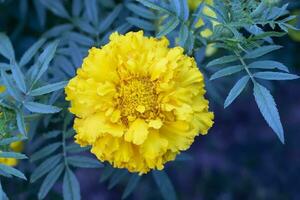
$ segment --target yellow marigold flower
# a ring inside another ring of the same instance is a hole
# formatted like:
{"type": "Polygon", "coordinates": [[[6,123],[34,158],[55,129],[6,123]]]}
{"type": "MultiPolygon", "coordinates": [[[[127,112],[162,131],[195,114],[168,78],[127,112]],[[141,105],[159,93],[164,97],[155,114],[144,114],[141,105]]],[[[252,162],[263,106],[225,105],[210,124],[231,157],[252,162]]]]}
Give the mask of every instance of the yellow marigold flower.
{"type": "Polygon", "coordinates": [[[189,148],[198,134],[206,134],[213,123],[213,113],[208,111],[208,102],[204,97],[205,92],[203,76],[197,67],[194,59],[183,54],[183,49],[179,47],[168,48],[169,42],[166,38],[158,39],[143,36],[143,31],[138,32],[131,32],[124,35],[113,33],[110,37],[110,42],[101,48],[91,48],[88,55],[84,60],[82,67],[77,72],[77,76],[71,79],[65,90],[67,95],[66,99],[71,101],[70,111],[76,115],[74,125],[76,142],[82,146],[92,145],[91,152],[95,154],[100,161],[107,161],[117,168],[126,168],[131,172],[147,173],[151,169],[163,169],[165,163],[175,159],[176,155],[189,148]]]}
{"type": "MultiPolygon", "coordinates": [[[[14,158],[0,158],[0,163],[5,165],[14,167],[15,166],[18,164],[18,160],[14,158]]],[[[15,142],[14,142],[10,144],[10,148],[15,152],[21,152],[23,149],[23,142],[19,141],[15,142]]]]}

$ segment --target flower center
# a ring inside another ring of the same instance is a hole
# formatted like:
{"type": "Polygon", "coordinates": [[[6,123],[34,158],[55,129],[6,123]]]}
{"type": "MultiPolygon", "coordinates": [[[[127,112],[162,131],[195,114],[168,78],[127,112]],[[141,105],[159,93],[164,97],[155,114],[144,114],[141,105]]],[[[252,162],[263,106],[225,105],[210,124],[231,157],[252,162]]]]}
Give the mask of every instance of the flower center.
{"type": "Polygon", "coordinates": [[[132,77],[126,80],[122,80],[119,86],[118,90],[119,94],[118,99],[118,107],[121,111],[121,117],[122,121],[126,124],[130,121],[137,119],[135,118],[150,119],[155,118],[159,110],[157,102],[156,83],[151,81],[149,77],[132,77]]]}

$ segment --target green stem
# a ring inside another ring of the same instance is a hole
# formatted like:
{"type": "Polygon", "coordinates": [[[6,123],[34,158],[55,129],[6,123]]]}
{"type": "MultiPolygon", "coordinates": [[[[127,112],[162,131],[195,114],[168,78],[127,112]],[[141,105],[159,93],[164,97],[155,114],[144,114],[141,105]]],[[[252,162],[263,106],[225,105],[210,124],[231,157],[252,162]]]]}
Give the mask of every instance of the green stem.
{"type": "Polygon", "coordinates": [[[241,55],[236,51],[234,51],[235,54],[238,58],[245,70],[249,76],[253,83],[255,83],[255,80],[253,75],[250,71],[247,65],[241,55]]]}

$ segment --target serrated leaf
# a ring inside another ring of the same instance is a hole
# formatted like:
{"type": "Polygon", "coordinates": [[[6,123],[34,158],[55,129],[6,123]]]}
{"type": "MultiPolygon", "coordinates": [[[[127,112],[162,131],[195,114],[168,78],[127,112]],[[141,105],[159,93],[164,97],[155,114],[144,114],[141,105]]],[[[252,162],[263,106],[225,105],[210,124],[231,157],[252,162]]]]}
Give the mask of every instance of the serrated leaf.
{"type": "Polygon", "coordinates": [[[70,153],[78,153],[86,151],[90,149],[90,148],[89,146],[85,147],[81,147],[81,146],[75,143],[74,143],[72,144],[71,144],[67,146],[66,147],[66,151],[70,153]]]}
{"type": "Polygon", "coordinates": [[[113,168],[108,165],[106,166],[105,166],[100,178],[100,182],[104,182],[109,179],[112,174],[113,174],[114,170],[113,168]]]}
{"type": "Polygon", "coordinates": [[[80,67],[83,61],[83,56],[79,49],[80,49],[76,43],[72,42],[70,42],[69,46],[71,47],[67,50],[70,52],[68,52],[71,57],[73,63],[75,68],[76,68],[80,67]]]}
{"type": "Polygon", "coordinates": [[[40,199],[44,199],[54,185],[57,181],[61,175],[64,169],[64,165],[63,164],[59,164],[61,165],[56,166],[46,177],[43,182],[38,193],[38,198],[40,199]]]}
{"type": "Polygon", "coordinates": [[[270,60],[266,60],[262,61],[256,61],[248,65],[248,68],[255,69],[277,69],[287,72],[289,72],[288,68],[284,65],[282,63],[270,60]]]}
{"type": "Polygon", "coordinates": [[[82,0],[73,0],[72,5],[72,14],[73,16],[77,16],[77,17],[79,16],[82,9],[82,0]]]}
{"type": "Polygon", "coordinates": [[[30,161],[33,162],[40,159],[45,157],[51,154],[57,150],[61,145],[61,142],[55,142],[57,143],[53,143],[46,146],[41,149],[33,154],[32,155],[30,158],[30,161]]]}
{"type": "Polygon", "coordinates": [[[15,81],[18,88],[24,93],[26,92],[26,86],[24,76],[20,69],[19,65],[14,61],[11,61],[11,67],[12,75],[15,81]]]}
{"type": "Polygon", "coordinates": [[[228,76],[241,71],[244,69],[242,65],[237,65],[235,66],[227,67],[216,72],[211,76],[210,80],[214,80],[225,76],[228,76]]]}
{"type": "Polygon", "coordinates": [[[211,61],[207,64],[207,67],[218,65],[222,65],[233,62],[238,60],[238,57],[234,56],[235,55],[231,55],[229,56],[225,56],[215,59],[211,61]]]}
{"type": "Polygon", "coordinates": [[[194,27],[192,28],[196,27],[198,22],[199,22],[203,9],[205,4],[202,2],[198,5],[198,6],[196,10],[192,15],[193,19],[192,17],[192,22],[191,27],[194,27]]]}
{"type": "Polygon", "coordinates": [[[6,173],[17,177],[22,179],[27,180],[24,174],[20,171],[14,168],[0,163],[0,170],[4,171],[6,173]]]}
{"type": "Polygon", "coordinates": [[[157,18],[153,12],[146,8],[135,4],[133,3],[128,3],[127,2],[126,7],[135,14],[146,19],[151,19],[149,20],[155,19],[157,18]]]}
{"type": "Polygon", "coordinates": [[[268,89],[257,83],[254,83],[254,94],[256,102],[260,111],[270,127],[272,128],[279,138],[282,143],[284,143],[284,133],[279,114],[277,109],[276,104],[271,94],[268,89]]]}
{"type": "Polygon", "coordinates": [[[260,57],[271,52],[281,48],[283,46],[275,45],[269,45],[267,46],[263,46],[255,49],[247,53],[246,54],[244,57],[246,59],[252,59],[260,57]]]}
{"type": "Polygon", "coordinates": [[[128,21],[126,22],[130,23],[130,24],[142,29],[149,31],[153,31],[155,30],[155,26],[151,23],[145,20],[133,17],[129,17],[125,19],[128,21]]]}
{"type": "Polygon", "coordinates": [[[258,72],[253,74],[254,76],[254,77],[266,80],[292,80],[297,79],[300,77],[298,76],[293,74],[278,72],[258,72]]]}
{"type": "Polygon", "coordinates": [[[26,134],[27,136],[27,132],[25,123],[23,113],[21,111],[17,111],[16,114],[16,118],[18,130],[21,131],[19,132],[25,136],[26,134]]]}
{"type": "Polygon", "coordinates": [[[1,72],[1,77],[6,88],[6,89],[11,96],[16,100],[18,101],[22,101],[23,97],[21,94],[21,93],[18,88],[15,87],[8,74],[2,69],[1,72]]]}
{"type": "Polygon", "coordinates": [[[86,35],[74,32],[69,32],[65,34],[64,38],[66,38],[66,39],[77,43],[77,44],[85,46],[90,47],[94,45],[94,40],[87,36],[86,35]]]}
{"type": "Polygon", "coordinates": [[[0,33],[0,54],[2,55],[9,60],[15,60],[15,55],[13,47],[10,40],[4,33],[0,33]]]}
{"type": "Polygon", "coordinates": [[[156,3],[153,2],[148,0],[136,0],[141,3],[145,6],[150,8],[156,10],[170,14],[173,14],[171,11],[164,7],[156,4],[156,3]]]}
{"type": "Polygon", "coordinates": [[[24,102],[24,106],[30,111],[34,113],[41,113],[45,114],[54,113],[60,112],[61,109],[55,106],[48,105],[34,102],[24,102]]]}
{"type": "Polygon", "coordinates": [[[13,176],[7,173],[2,170],[0,170],[0,176],[4,176],[8,178],[12,178],[13,176]]]}
{"type": "Polygon", "coordinates": [[[117,6],[116,6],[112,12],[110,12],[108,16],[103,20],[101,22],[98,29],[100,33],[101,33],[107,30],[113,23],[117,18],[122,10],[123,9],[123,5],[121,4],[117,6]]]}
{"type": "Polygon", "coordinates": [[[177,155],[175,161],[189,161],[193,160],[193,157],[190,155],[186,153],[179,153],[181,154],[177,155]]]}
{"type": "Polygon", "coordinates": [[[182,9],[181,16],[184,21],[187,21],[189,18],[189,12],[188,1],[183,0],[185,1],[180,0],[181,6],[181,11],[182,9]]]}
{"type": "Polygon", "coordinates": [[[63,4],[63,1],[59,0],[50,0],[52,1],[45,0],[41,0],[43,1],[39,1],[56,15],[64,18],[68,18],[70,17],[63,4]]]}
{"type": "Polygon", "coordinates": [[[182,12],[180,0],[171,0],[171,6],[174,7],[174,10],[177,16],[181,16],[182,15],[181,11],[182,12]]]}
{"type": "Polygon", "coordinates": [[[97,1],[95,0],[90,0],[88,1],[84,1],[85,5],[85,10],[87,14],[89,21],[93,23],[95,25],[97,24],[98,18],[98,10],[97,1]]]}
{"type": "Polygon", "coordinates": [[[52,42],[46,46],[45,50],[42,53],[39,57],[37,63],[38,64],[34,67],[37,67],[36,72],[33,76],[33,78],[34,78],[32,83],[33,85],[40,79],[43,74],[47,71],[49,64],[53,58],[55,54],[56,49],[58,45],[59,41],[55,40],[57,41],[52,42]]]}
{"type": "Polygon", "coordinates": [[[184,47],[189,35],[188,28],[185,24],[182,24],[180,28],[179,35],[179,42],[180,46],[184,47]]]}
{"type": "Polygon", "coordinates": [[[248,75],[243,77],[238,81],[237,82],[230,91],[226,99],[224,104],[224,108],[228,107],[241,93],[245,88],[250,78],[248,75]]]}
{"type": "Polygon", "coordinates": [[[52,156],[48,158],[37,167],[31,175],[30,180],[31,183],[35,182],[37,180],[46,174],[54,168],[54,167],[58,165],[62,158],[62,155],[60,154],[58,155],[52,156]]]}
{"type": "Polygon", "coordinates": [[[163,198],[166,200],[175,200],[177,199],[174,187],[167,174],[163,171],[159,171],[155,170],[156,171],[152,171],[152,174],[156,184],[161,193],[163,198]]]}
{"type": "Polygon", "coordinates": [[[56,91],[62,89],[66,86],[68,82],[67,81],[63,81],[61,82],[55,83],[44,86],[41,87],[33,90],[28,94],[31,96],[38,96],[50,93],[54,91],[56,91]]]}
{"type": "Polygon", "coordinates": [[[73,166],[75,167],[86,168],[98,168],[103,167],[103,164],[98,161],[98,160],[84,156],[71,156],[67,158],[68,163],[73,166]]]}
{"type": "Polygon", "coordinates": [[[133,176],[132,174],[127,185],[122,195],[122,199],[126,199],[135,189],[139,182],[141,178],[141,176],[137,174],[133,174],[133,176]]]}
{"type": "Polygon", "coordinates": [[[38,51],[41,47],[46,41],[46,39],[44,38],[42,38],[40,39],[29,48],[23,55],[20,60],[19,64],[20,66],[24,66],[36,55],[38,51]]]}
{"type": "Polygon", "coordinates": [[[127,174],[128,173],[124,170],[117,170],[111,177],[110,181],[109,182],[108,189],[112,189],[114,187],[124,179],[127,174]]]}
{"type": "Polygon", "coordinates": [[[12,152],[0,152],[0,158],[9,158],[22,159],[26,159],[29,158],[25,155],[20,153],[12,152]]]}
{"type": "Polygon", "coordinates": [[[27,139],[27,137],[21,136],[13,136],[15,137],[5,138],[0,140],[0,145],[8,145],[14,142],[26,140],[24,139],[27,139]]]}
{"type": "Polygon", "coordinates": [[[50,29],[43,34],[43,36],[47,38],[52,37],[58,37],[62,35],[64,33],[72,30],[75,27],[71,24],[60,24],[62,25],[58,25],[50,29]]]}
{"type": "Polygon", "coordinates": [[[76,177],[73,172],[69,169],[67,168],[65,172],[64,178],[63,181],[63,194],[64,200],[79,200],[81,199],[80,192],[80,186],[78,181],[76,177]]]}
{"type": "Polygon", "coordinates": [[[156,36],[159,38],[160,38],[167,35],[168,34],[172,31],[179,25],[180,21],[175,17],[173,17],[173,18],[169,20],[166,24],[163,25],[162,29],[158,32],[156,36]]]}

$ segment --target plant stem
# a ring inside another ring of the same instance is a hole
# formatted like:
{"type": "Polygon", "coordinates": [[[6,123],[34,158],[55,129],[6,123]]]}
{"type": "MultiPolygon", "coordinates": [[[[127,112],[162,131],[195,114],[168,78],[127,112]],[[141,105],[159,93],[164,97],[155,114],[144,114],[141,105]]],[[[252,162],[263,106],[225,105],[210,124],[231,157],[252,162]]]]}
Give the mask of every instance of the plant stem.
{"type": "Polygon", "coordinates": [[[234,51],[235,54],[239,59],[245,70],[249,76],[253,83],[255,83],[255,80],[252,73],[250,71],[247,65],[241,55],[236,51],[234,51]]]}

